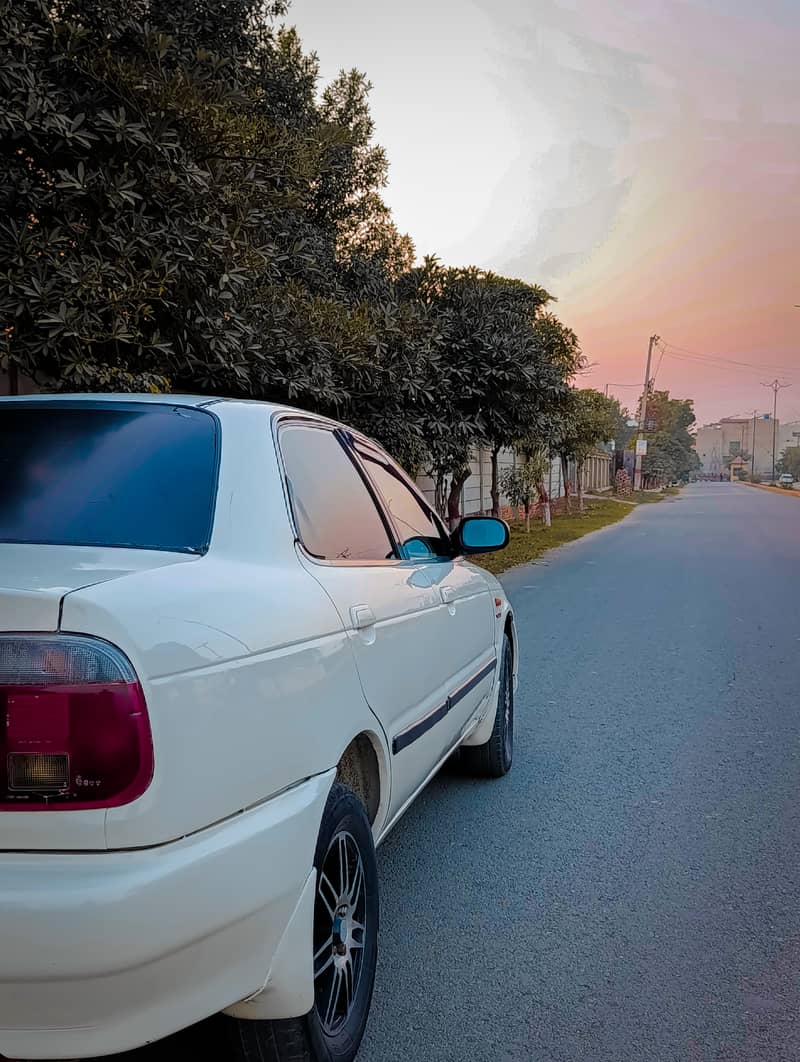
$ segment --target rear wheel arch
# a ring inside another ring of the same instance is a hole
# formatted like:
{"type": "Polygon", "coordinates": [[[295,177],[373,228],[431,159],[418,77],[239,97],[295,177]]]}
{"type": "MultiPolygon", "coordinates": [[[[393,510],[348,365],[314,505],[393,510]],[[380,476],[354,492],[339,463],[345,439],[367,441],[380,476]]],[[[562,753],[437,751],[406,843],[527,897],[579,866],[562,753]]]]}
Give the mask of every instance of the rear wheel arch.
{"type": "Polygon", "coordinates": [[[382,747],[376,736],[363,730],[352,739],[340,757],[337,766],[336,780],[349,788],[358,796],[365,808],[370,824],[374,829],[377,822],[384,817],[388,808],[389,777],[387,760],[382,747]]]}
{"type": "Polygon", "coordinates": [[[516,654],[515,633],[513,615],[509,609],[505,620],[504,633],[509,641],[512,657],[512,662],[516,662],[516,654]]]}

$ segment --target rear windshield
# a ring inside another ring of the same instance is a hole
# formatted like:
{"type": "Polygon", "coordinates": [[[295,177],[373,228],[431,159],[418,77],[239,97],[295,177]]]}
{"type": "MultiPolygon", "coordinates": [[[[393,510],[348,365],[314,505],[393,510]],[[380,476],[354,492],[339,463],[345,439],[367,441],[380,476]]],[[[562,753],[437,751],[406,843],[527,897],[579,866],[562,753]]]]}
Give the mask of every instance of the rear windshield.
{"type": "Polygon", "coordinates": [[[216,488],[218,441],[217,419],[201,409],[145,405],[24,406],[0,403],[0,542],[129,547],[181,552],[204,552],[209,546],[216,488]]]}

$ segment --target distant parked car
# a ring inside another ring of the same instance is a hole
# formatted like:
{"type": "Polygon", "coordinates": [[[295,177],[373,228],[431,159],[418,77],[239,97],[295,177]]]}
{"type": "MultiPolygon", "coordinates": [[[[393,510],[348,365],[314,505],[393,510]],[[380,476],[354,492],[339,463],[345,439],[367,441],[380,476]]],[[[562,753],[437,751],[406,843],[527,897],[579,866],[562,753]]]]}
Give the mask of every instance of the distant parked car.
{"type": "Polygon", "coordinates": [[[794,478],[792,474],[788,473],[784,473],[779,476],[778,483],[781,487],[788,489],[792,489],[794,482],[794,478]]]}
{"type": "Polygon", "coordinates": [[[451,535],[411,481],[379,447],[355,431],[312,415],[259,403],[162,396],[65,396],[0,400],[0,980],[0,1054],[15,1058],[69,1058],[124,1052],[224,1010],[228,1047],[221,1060],[351,1062],[358,1049],[370,1004],[377,957],[378,895],[375,849],[453,750],[479,776],[500,777],[512,766],[517,643],[511,609],[500,583],[464,558],[504,547],[509,530],[501,520],[469,517],[451,535]]]}

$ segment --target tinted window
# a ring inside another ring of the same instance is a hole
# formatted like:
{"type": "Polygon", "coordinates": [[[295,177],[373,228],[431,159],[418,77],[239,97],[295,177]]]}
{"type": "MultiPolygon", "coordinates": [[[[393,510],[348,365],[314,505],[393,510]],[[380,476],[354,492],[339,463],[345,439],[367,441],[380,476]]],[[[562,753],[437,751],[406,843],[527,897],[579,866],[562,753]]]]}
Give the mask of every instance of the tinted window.
{"type": "Polygon", "coordinates": [[[217,447],[217,422],[210,414],[196,409],[140,405],[136,406],[26,407],[0,403],[0,541],[144,548],[184,552],[203,552],[210,539],[216,483],[217,447]]]}
{"type": "Polygon", "coordinates": [[[298,426],[288,426],[280,432],[280,445],[283,456],[292,507],[301,541],[310,554],[322,559],[335,560],[384,560],[393,556],[393,547],[377,508],[356,468],[336,438],[330,431],[298,426]]]}
{"type": "Polygon", "coordinates": [[[364,461],[368,474],[375,484],[387,507],[399,537],[402,559],[420,559],[424,560],[452,556],[451,546],[442,529],[412,489],[406,484],[398,471],[370,450],[357,445],[357,450],[364,461]]]}

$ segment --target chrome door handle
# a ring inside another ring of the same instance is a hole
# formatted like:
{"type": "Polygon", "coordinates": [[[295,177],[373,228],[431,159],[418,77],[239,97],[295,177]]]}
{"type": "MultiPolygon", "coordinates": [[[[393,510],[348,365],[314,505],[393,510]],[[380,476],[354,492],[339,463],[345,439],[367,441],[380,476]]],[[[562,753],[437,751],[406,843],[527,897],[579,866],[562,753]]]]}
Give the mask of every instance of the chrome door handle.
{"type": "Polygon", "coordinates": [[[361,630],[374,626],[376,622],[376,618],[372,609],[366,605],[357,605],[351,607],[350,614],[354,629],[361,630]]]}
{"type": "Polygon", "coordinates": [[[456,598],[456,592],[454,588],[449,586],[443,586],[439,588],[442,602],[449,605],[454,602],[456,598]]]}

